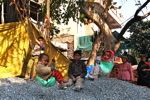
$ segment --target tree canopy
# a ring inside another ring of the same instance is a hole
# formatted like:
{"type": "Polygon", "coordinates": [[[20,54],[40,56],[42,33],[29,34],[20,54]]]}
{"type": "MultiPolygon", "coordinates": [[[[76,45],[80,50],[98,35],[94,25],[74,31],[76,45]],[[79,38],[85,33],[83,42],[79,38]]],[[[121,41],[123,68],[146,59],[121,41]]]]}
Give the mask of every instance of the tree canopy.
{"type": "MultiPolygon", "coordinates": [[[[62,24],[60,23],[68,24],[69,21],[72,17],[73,21],[77,22],[79,19],[82,23],[83,22],[85,17],[82,13],[82,16],[79,16],[81,15],[81,10],[83,6],[84,8],[84,0],[76,0],[78,1],[74,0],[51,0],[50,3],[50,12],[51,28],[51,32],[52,34],[50,35],[54,35],[59,33],[59,31],[54,24],[54,23],[57,24],[62,24]],[[54,31],[55,33],[55,34],[53,33],[54,31]],[[80,13],[80,15],[78,14],[80,13]]],[[[45,1],[41,6],[41,7],[40,11],[42,12],[42,15],[41,15],[44,21],[44,18],[46,14],[46,0],[45,1]]],[[[36,2],[37,2],[37,0],[33,0],[36,2]]]]}
{"type": "Polygon", "coordinates": [[[129,39],[131,45],[132,43],[132,45],[135,49],[136,50],[141,53],[144,54],[149,54],[150,52],[150,22],[148,21],[140,21],[135,23],[129,27],[129,32],[130,32],[132,33],[130,38],[129,39]]]}

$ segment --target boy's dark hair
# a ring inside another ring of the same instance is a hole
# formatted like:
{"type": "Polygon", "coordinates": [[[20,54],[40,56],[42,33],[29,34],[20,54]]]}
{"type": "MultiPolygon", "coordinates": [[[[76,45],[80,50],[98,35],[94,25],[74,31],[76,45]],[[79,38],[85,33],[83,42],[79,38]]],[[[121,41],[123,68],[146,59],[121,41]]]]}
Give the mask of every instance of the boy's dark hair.
{"type": "Polygon", "coordinates": [[[49,57],[47,54],[43,53],[41,54],[40,54],[38,59],[39,61],[45,56],[49,57]]]}
{"type": "Polygon", "coordinates": [[[123,56],[120,58],[126,58],[124,59],[128,60],[128,57],[127,56],[123,56]]]}
{"type": "Polygon", "coordinates": [[[73,52],[75,53],[72,55],[79,54],[81,57],[81,50],[77,50],[73,52]]]}
{"type": "Polygon", "coordinates": [[[44,38],[43,37],[39,37],[38,40],[40,39],[44,40],[44,38]]]}
{"type": "Polygon", "coordinates": [[[122,59],[125,58],[128,63],[129,61],[129,60],[127,56],[123,56],[121,57],[122,59]]]}
{"type": "Polygon", "coordinates": [[[141,59],[146,58],[146,57],[147,56],[144,55],[140,56],[141,59]]]}

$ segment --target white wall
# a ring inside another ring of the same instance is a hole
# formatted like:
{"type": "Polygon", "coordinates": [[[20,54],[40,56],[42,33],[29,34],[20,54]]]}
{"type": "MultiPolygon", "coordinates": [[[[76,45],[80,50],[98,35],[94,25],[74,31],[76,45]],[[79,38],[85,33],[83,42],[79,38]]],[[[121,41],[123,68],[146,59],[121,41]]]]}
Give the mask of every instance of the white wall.
{"type": "Polygon", "coordinates": [[[62,25],[57,25],[58,28],[59,26],[60,31],[59,35],[66,34],[70,35],[74,35],[74,47],[76,50],[78,43],[78,37],[81,36],[85,36],[85,28],[84,24],[75,22],[74,22],[71,18],[68,24],[69,25],[60,24],[62,25]]]}

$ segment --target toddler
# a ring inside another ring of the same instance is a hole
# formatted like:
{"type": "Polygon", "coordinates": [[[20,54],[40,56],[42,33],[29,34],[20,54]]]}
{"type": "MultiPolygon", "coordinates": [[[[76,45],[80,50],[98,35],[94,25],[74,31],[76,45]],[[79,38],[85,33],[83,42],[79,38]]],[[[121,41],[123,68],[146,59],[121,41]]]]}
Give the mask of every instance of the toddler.
{"type": "Polygon", "coordinates": [[[36,74],[43,79],[46,80],[50,79],[51,77],[55,77],[59,84],[59,88],[61,85],[61,88],[65,88],[69,85],[66,83],[68,81],[63,80],[63,77],[61,73],[57,70],[56,70],[54,65],[56,64],[50,64],[53,66],[48,65],[49,60],[49,56],[48,55],[43,53],[44,54],[40,54],[39,57],[38,62],[36,66],[36,74]]]}

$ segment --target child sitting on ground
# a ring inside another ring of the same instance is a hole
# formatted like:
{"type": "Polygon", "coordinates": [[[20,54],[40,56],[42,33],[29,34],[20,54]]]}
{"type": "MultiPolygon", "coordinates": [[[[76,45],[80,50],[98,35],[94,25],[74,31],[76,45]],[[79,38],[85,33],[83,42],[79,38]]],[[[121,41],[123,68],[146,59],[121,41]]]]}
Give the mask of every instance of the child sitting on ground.
{"type": "MultiPolygon", "coordinates": [[[[59,84],[60,87],[61,85],[61,88],[65,88],[68,84],[66,82],[68,81],[63,80],[63,77],[61,73],[57,70],[56,70],[54,65],[56,64],[52,64],[50,65],[52,66],[48,65],[49,60],[49,56],[48,55],[43,53],[44,54],[40,54],[39,57],[38,62],[36,66],[36,74],[43,79],[46,80],[50,79],[51,77],[55,77],[59,84]]],[[[53,63],[55,63],[54,61],[53,63]]]]}
{"type": "Polygon", "coordinates": [[[88,79],[95,80],[93,79],[98,79],[99,74],[101,76],[103,76],[108,77],[111,72],[111,71],[113,67],[114,56],[114,52],[110,50],[106,50],[106,52],[105,50],[101,57],[100,65],[98,65],[92,68],[91,73],[88,77],[88,79]],[[102,66],[103,61],[106,65],[107,64],[108,65],[102,66]],[[107,72],[105,71],[103,70],[107,70],[107,72]],[[105,63],[106,62],[108,63],[105,63]],[[112,65],[109,65],[110,64],[112,65]]]}
{"type": "Polygon", "coordinates": [[[85,76],[87,72],[86,70],[86,66],[85,63],[80,60],[81,58],[81,51],[75,51],[74,54],[74,61],[70,63],[68,72],[69,80],[69,85],[73,85],[71,84],[75,83],[75,88],[74,86],[73,90],[78,91],[83,88],[83,84],[85,76]]]}

